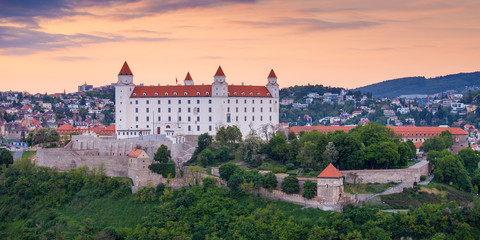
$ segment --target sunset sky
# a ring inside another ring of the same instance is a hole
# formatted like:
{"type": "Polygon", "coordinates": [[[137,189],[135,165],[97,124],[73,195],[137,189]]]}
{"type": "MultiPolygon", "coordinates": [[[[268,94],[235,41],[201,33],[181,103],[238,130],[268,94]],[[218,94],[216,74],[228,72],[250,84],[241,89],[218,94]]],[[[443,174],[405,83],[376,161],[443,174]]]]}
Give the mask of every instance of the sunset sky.
{"type": "Polygon", "coordinates": [[[1,78],[0,91],[15,90],[35,93],[73,92],[84,82],[98,86],[116,82],[118,73],[124,61],[128,62],[137,84],[154,85],[175,84],[175,78],[182,82],[188,70],[196,84],[211,83],[217,67],[221,65],[227,77],[227,83],[265,85],[271,67],[275,70],[281,88],[293,85],[317,84],[353,88],[389,79],[411,76],[432,77],[454,73],[479,71],[480,57],[480,1],[474,0],[357,0],[327,1],[231,0],[227,1],[213,0],[101,0],[50,0],[46,1],[0,0],[0,64],[1,78]]]}

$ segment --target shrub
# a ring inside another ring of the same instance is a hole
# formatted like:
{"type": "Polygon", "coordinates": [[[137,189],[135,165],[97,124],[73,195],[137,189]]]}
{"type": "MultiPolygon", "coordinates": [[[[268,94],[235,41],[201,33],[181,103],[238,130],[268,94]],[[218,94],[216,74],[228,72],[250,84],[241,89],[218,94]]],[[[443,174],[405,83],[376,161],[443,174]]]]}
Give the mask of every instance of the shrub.
{"type": "Polygon", "coordinates": [[[300,188],[298,180],[296,176],[288,176],[286,177],[285,177],[281,185],[281,187],[282,191],[288,194],[297,193],[299,192],[300,188]]]}
{"type": "Polygon", "coordinates": [[[422,175],[420,178],[420,181],[424,181],[428,178],[427,177],[426,175],[422,175]]]}

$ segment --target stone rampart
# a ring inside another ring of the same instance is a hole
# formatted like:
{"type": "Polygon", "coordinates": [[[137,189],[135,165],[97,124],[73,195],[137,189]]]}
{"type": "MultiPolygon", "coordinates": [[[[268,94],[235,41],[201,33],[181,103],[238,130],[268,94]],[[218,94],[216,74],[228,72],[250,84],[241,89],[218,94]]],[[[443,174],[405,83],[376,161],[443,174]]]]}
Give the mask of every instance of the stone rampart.
{"type": "Polygon", "coordinates": [[[74,168],[85,166],[91,169],[98,169],[103,162],[105,173],[109,176],[127,177],[127,172],[128,160],[126,156],[121,157],[117,156],[100,156],[93,151],[74,151],[63,149],[38,149],[35,164],[39,166],[43,166],[55,168],[61,171],[67,171],[74,168]]]}
{"type": "Polygon", "coordinates": [[[356,170],[340,171],[345,177],[345,183],[355,183],[359,184],[368,183],[377,183],[400,182],[419,182],[422,175],[429,175],[429,166],[428,162],[424,160],[407,169],[387,169],[365,170],[356,170]]]}

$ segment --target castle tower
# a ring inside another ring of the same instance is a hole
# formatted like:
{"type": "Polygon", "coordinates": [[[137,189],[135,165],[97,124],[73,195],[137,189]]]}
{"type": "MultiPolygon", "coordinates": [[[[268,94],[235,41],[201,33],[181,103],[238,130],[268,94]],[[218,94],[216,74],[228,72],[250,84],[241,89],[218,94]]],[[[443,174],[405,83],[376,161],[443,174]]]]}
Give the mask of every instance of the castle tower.
{"type": "Polygon", "coordinates": [[[118,75],[118,80],[115,86],[115,114],[116,118],[115,120],[116,128],[116,132],[117,136],[123,135],[128,129],[128,125],[127,123],[129,114],[128,111],[129,98],[135,86],[133,82],[133,74],[128,65],[126,61],[125,61],[118,75]]]}
{"type": "Polygon", "coordinates": [[[268,76],[268,82],[266,86],[272,96],[272,97],[277,98],[279,97],[279,86],[277,82],[277,77],[273,69],[272,68],[268,76]]]}
{"type": "Polygon", "coordinates": [[[192,78],[189,72],[188,71],[184,81],[184,85],[194,85],[193,79],[192,78]]]}
{"type": "Polygon", "coordinates": [[[212,96],[215,97],[227,97],[228,95],[228,85],[226,82],[226,77],[221,67],[222,66],[219,66],[214,76],[214,81],[212,85],[212,96]]]}
{"type": "Polygon", "coordinates": [[[344,192],[343,181],[343,177],[342,173],[331,164],[329,164],[317,177],[317,197],[320,203],[325,204],[338,204],[344,192]]]}
{"type": "Polygon", "coordinates": [[[148,166],[152,164],[153,161],[145,151],[141,149],[133,149],[128,155],[128,175],[133,181],[135,186],[146,186],[148,181],[148,175],[150,172],[148,166]]]}

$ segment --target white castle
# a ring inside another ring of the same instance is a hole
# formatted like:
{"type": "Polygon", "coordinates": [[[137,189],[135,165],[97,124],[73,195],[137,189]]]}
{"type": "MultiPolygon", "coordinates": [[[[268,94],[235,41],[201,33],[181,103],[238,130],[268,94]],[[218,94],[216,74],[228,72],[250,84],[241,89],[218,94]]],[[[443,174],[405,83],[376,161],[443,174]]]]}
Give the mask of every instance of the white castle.
{"type": "Polygon", "coordinates": [[[270,72],[266,86],[249,86],[228,84],[223,70],[220,66],[214,76],[214,82],[210,85],[195,85],[190,73],[187,74],[183,85],[163,86],[136,86],[133,82],[133,75],[126,61],[118,75],[118,81],[115,87],[116,133],[118,139],[133,138],[146,135],[163,134],[168,136],[185,135],[199,135],[206,132],[211,135],[215,135],[218,129],[223,126],[237,126],[245,137],[253,130],[258,133],[268,128],[275,129],[279,122],[279,87],[273,68],[270,72]]]}

